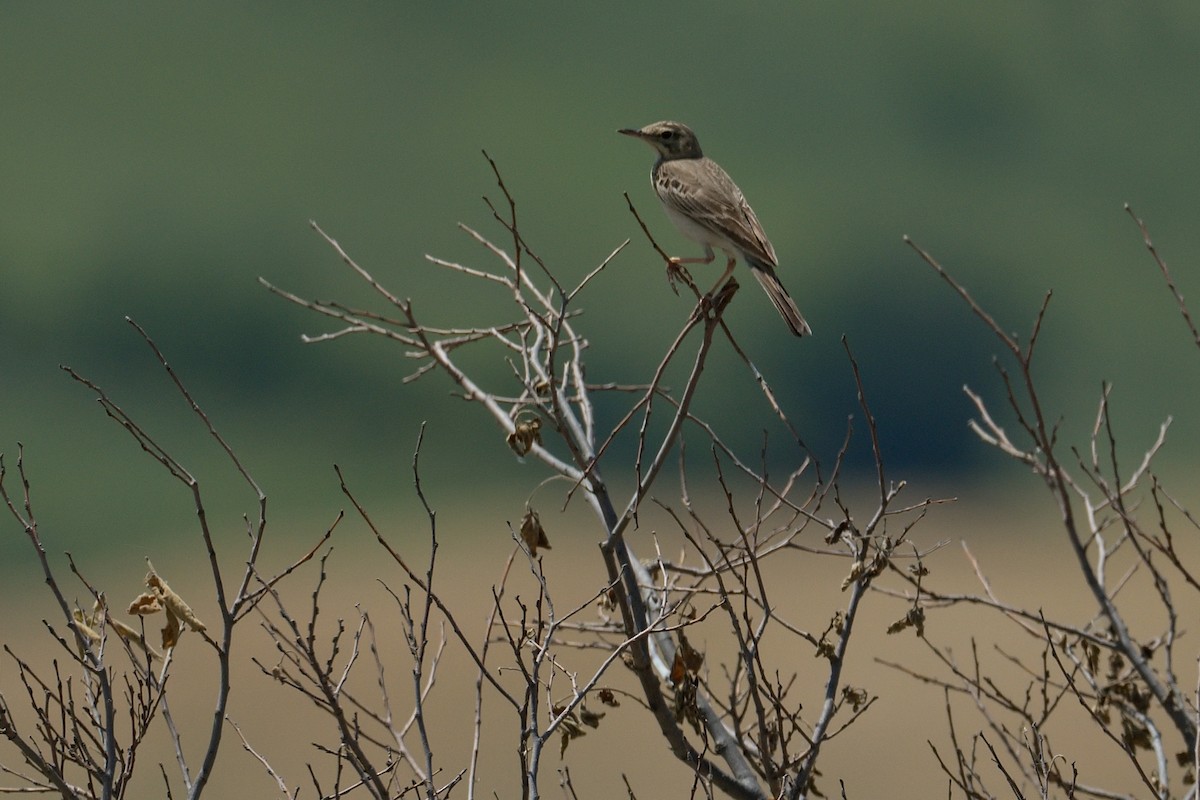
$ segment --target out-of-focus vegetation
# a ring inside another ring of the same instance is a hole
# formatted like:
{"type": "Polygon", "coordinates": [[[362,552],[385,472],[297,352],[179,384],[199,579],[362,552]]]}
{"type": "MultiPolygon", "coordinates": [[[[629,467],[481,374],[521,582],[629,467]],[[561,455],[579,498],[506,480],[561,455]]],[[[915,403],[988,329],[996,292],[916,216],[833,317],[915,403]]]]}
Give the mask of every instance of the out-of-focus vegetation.
{"type": "MultiPolygon", "coordinates": [[[[846,334],[859,357],[893,468],[934,473],[978,468],[983,450],[967,431],[963,382],[996,390],[987,361],[997,348],[900,241],[905,233],[936,254],[1011,328],[1026,330],[1046,289],[1055,289],[1040,357],[1049,396],[1068,416],[1066,435],[1086,431],[1102,379],[1114,379],[1113,408],[1132,448],[1172,412],[1182,442],[1200,434],[1195,359],[1123,202],[1147,219],[1184,292],[1198,291],[1196,203],[1200,6],[918,3],[760,5],[607,3],[600,7],[321,3],[103,6],[81,3],[7,5],[0,12],[0,186],[0,450],[25,441],[44,530],[80,549],[159,529],[163,513],[179,513],[162,477],[59,369],[64,362],[101,381],[182,452],[208,452],[140,341],[121,321],[128,314],[150,330],[281,509],[324,520],[339,503],[331,463],[359,472],[364,493],[400,489],[417,424],[427,418],[427,481],[469,470],[472,478],[516,470],[502,440],[464,415],[443,384],[401,386],[407,365],[379,343],[350,341],[305,348],[297,336],[314,322],[258,287],[257,276],[316,297],[360,291],[305,223],[315,218],[367,267],[437,318],[440,309],[490,303],[477,287],[425,264],[424,252],[466,262],[484,255],[454,224],[491,225],[479,195],[495,191],[481,148],[495,156],[521,206],[522,230],[563,274],[581,276],[626,237],[634,240],[584,303],[596,343],[591,379],[647,374],[690,306],[671,294],[620,193],[627,190],[671,250],[689,247],[666,225],[646,185],[651,153],[615,135],[614,129],[670,116],[690,123],[751,198],[781,257],[783,278],[817,331],[812,340],[792,341],[761,297],[745,290],[729,313],[813,449],[831,459],[855,400],[839,337],[846,334]]],[[[1,536],[0,555],[25,544],[1,536]]]]}

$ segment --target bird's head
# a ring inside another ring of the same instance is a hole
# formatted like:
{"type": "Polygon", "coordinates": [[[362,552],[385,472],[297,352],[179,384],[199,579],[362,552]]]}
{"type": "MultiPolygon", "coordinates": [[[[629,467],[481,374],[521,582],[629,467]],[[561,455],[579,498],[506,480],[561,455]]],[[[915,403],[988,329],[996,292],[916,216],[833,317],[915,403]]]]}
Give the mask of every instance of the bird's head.
{"type": "Polygon", "coordinates": [[[638,129],[619,129],[619,133],[641,139],[654,148],[662,158],[666,160],[703,157],[696,135],[692,130],[682,123],[671,121],[659,121],[638,129]]]}

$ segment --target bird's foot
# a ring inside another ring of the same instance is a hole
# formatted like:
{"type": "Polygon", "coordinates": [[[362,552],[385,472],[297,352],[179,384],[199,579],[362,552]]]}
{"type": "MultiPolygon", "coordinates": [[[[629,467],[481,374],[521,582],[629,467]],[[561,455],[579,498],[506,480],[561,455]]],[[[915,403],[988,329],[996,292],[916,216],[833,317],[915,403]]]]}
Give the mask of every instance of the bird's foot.
{"type": "Polygon", "coordinates": [[[681,281],[686,285],[694,289],[695,285],[687,269],[682,265],[683,261],[680,257],[669,257],[667,260],[666,275],[669,285],[673,292],[678,296],[677,280],[681,281]]]}

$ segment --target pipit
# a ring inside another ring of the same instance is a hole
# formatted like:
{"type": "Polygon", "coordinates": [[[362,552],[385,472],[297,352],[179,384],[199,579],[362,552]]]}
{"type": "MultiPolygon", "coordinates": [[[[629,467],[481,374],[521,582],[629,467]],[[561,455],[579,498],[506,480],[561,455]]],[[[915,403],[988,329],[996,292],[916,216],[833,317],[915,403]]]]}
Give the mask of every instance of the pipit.
{"type": "Polygon", "coordinates": [[[638,129],[622,129],[617,132],[641,139],[654,148],[659,156],[652,169],[652,184],[668,216],[681,233],[705,247],[704,258],[670,258],[671,264],[710,263],[715,259],[714,248],[722,250],[728,257],[726,269],[709,296],[729,277],[739,256],[750,268],[793,334],[799,337],[812,332],[775,273],[778,263],[775,251],[741,190],[717,163],[703,155],[696,135],[686,125],[671,121],[660,121],[638,129]]]}

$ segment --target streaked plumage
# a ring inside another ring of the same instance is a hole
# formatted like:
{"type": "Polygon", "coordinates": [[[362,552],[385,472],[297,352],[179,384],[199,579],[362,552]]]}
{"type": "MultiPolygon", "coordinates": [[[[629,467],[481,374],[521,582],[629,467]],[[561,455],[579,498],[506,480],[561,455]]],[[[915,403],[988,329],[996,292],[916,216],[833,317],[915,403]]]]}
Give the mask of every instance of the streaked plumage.
{"type": "Polygon", "coordinates": [[[663,121],[638,129],[621,129],[620,133],[640,138],[650,144],[660,154],[652,169],[652,184],[668,216],[684,235],[705,247],[705,258],[671,259],[677,263],[710,263],[715,259],[714,248],[722,250],[728,257],[727,268],[718,285],[730,274],[739,255],[747,264],[793,333],[799,337],[812,332],[775,273],[778,263],[775,252],[754,212],[735,183],[717,163],[703,155],[696,136],[687,126],[677,122],[663,121]]]}

